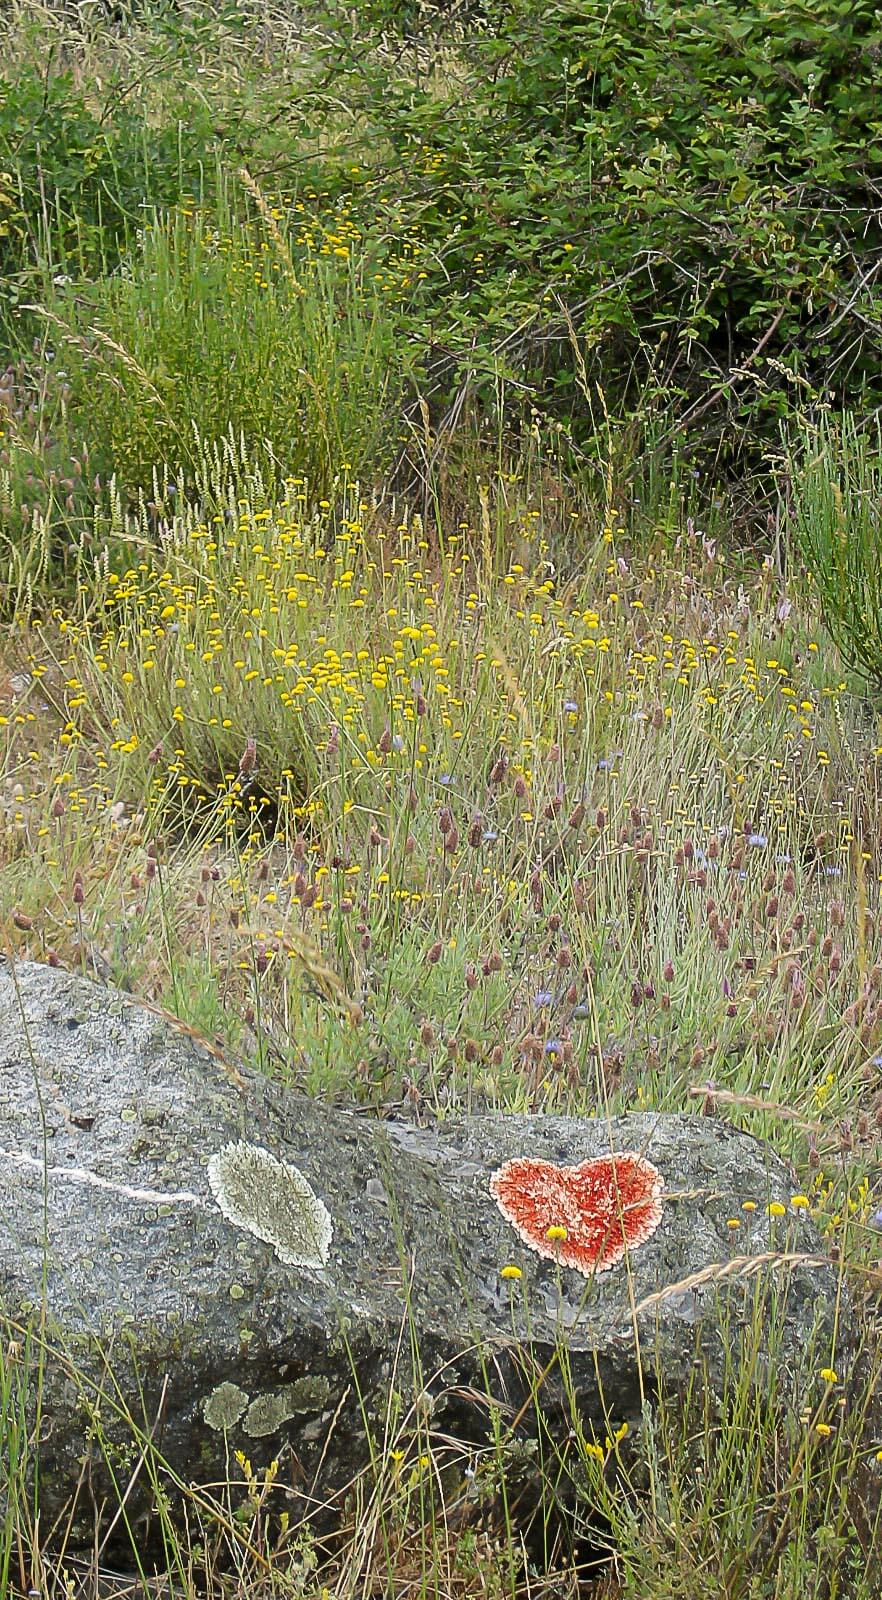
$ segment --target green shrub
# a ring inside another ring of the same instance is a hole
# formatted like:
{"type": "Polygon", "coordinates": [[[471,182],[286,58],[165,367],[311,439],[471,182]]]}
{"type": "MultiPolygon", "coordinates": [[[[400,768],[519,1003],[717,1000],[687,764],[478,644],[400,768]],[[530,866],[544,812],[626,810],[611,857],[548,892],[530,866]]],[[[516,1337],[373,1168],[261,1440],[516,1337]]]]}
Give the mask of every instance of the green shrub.
{"type": "Polygon", "coordinates": [[[114,473],[122,490],[152,492],[155,468],[192,470],[202,457],[202,441],[231,435],[243,439],[252,459],[308,479],[312,493],[323,494],[343,462],[380,463],[388,446],[387,409],[393,407],[405,364],[394,346],[394,328],[361,276],[357,262],[321,257],[292,245],[266,206],[262,220],[251,224],[238,222],[221,206],[215,213],[184,207],[144,228],[119,272],[103,277],[73,300],[58,299],[51,315],[66,328],[64,364],[67,415],[84,433],[90,459],[102,473],[114,473]]]}
{"type": "Polygon", "coordinates": [[[0,314],[9,325],[12,310],[33,297],[45,274],[88,276],[114,267],[133,232],[144,223],[145,207],[173,203],[183,193],[201,193],[205,152],[214,145],[211,111],[198,101],[182,106],[187,121],[170,120],[156,127],[127,103],[114,106],[112,115],[105,118],[67,72],[48,73],[27,62],[0,73],[0,314]]]}
{"type": "Polygon", "coordinates": [[[328,128],[339,122],[341,98],[357,110],[336,174],[323,156],[314,180],[350,196],[368,228],[381,206],[398,208],[414,254],[409,300],[416,327],[431,335],[435,366],[449,390],[466,374],[479,379],[504,367],[586,435],[594,428],[587,399],[601,383],[611,403],[640,404],[689,429],[690,441],[731,458],[745,435],[774,439],[780,419],[810,392],[823,390],[846,404],[879,397],[878,187],[882,176],[880,121],[882,30],[873,0],[655,0],[604,0],[596,5],[518,0],[490,8],[462,49],[424,37],[409,74],[391,60],[384,27],[413,23],[414,7],[395,0],[366,0],[360,14],[376,32],[373,59],[361,44],[348,57],[338,30],[327,52],[328,128]],[[353,174],[352,149],[362,133],[361,165],[353,174]]]}
{"type": "Polygon", "coordinates": [[[27,0],[0,9],[0,329],[14,349],[24,330],[15,309],[45,295],[45,282],[53,277],[89,278],[114,269],[154,209],[213,197],[220,174],[247,158],[267,169],[277,148],[290,149],[289,117],[298,123],[299,101],[288,65],[289,35],[280,24],[273,41],[275,70],[268,71],[266,36],[236,0],[178,5],[172,0],[56,8],[27,0]]]}
{"type": "Polygon", "coordinates": [[[882,683],[882,430],[877,416],[875,424],[863,427],[849,413],[836,420],[826,417],[800,434],[791,451],[790,471],[794,512],[793,524],[797,548],[817,591],[827,627],[847,664],[878,688],[882,683]]]}

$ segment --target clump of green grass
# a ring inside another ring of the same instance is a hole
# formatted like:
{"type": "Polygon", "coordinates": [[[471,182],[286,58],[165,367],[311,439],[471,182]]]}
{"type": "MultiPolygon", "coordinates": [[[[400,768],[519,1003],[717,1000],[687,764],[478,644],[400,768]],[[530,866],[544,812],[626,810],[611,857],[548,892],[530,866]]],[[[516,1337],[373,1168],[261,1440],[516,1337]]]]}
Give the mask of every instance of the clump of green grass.
{"type": "Polygon", "coordinates": [[[163,0],[113,6],[97,3],[58,6],[50,0],[10,0],[0,21],[0,343],[15,350],[30,339],[36,325],[22,308],[51,293],[54,278],[83,281],[116,271],[152,208],[174,206],[185,194],[209,201],[221,172],[235,168],[245,151],[263,172],[296,142],[304,115],[298,91],[307,31],[283,10],[237,5],[165,4],[163,0]]]}
{"type": "Polygon", "coordinates": [[[837,419],[827,416],[798,435],[790,460],[794,542],[822,606],[826,623],[846,662],[878,692],[882,677],[882,550],[880,543],[880,506],[882,502],[882,430],[878,421],[863,425],[855,415],[846,414],[837,419]]]}
{"type": "Polygon", "coordinates": [[[324,254],[302,244],[282,211],[269,206],[252,183],[258,206],[253,221],[241,221],[220,204],[215,211],[187,204],[143,227],[118,271],[70,297],[57,296],[47,312],[64,361],[64,404],[67,418],[76,418],[91,458],[130,501],[141,492],[158,513],[177,494],[181,499],[200,462],[199,441],[229,435],[244,442],[252,458],[284,475],[304,475],[317,495],[325,492],[347,449],[363,467],[379,470],[390,459],[388,425],[406,376],[402,350],[396,348],[394,326],[347,241],[324,254]]]}
{"type": "Polygon", "coordinates": [[[32,1458],[29,1438],[28,1395],[34,1384],[39,1382],[30,1335],[23,1328],[16,1337],[10,1326],[0,1322],[0,1452],[0,1593],[9,1593],[21,1568],[20,1563],[30,1544],[34,1507],[32,1495],[33,1483],[32,1458]]]}

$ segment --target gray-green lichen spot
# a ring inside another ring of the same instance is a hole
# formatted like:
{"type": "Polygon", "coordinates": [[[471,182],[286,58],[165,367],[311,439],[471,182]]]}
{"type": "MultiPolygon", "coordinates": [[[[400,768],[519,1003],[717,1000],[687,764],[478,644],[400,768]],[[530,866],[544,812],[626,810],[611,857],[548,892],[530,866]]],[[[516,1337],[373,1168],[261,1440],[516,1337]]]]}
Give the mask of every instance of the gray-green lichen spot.
{"type": "Polygon", "coordinates": [[[208,1179],[218,1207],[227,1219],[262,1240],[273,1245],[280,1260],[285,1264],[308,1269],[321,1269],[327,1263],[333,1231],[329,1213],[304,1176],[296,1167],[278,1160],[263,1147],[240,1141],[226,1146],[211,1156],[208,1165],[208,1179]]]}
{"type": "Polygon", "coordinates": [[[243,1425],[246,1433],[252,1437],[261,1437],[274,1433],[287,1421],[298,1414],[319,1409],[330,1396],[330,1385],[326,1379],[305,1377],[278,1391],[257,1397],[248,1408],[243,1425]]]}
{"type": "Polygon", "coordinates": [[[229,1430],[238,1422],[248,1404],[248,1395],[232,1382],[222,1382],[205,1400],[203,1408],[205,1420],[208,1426],[217,1431],[229,1430]]]}
{"type": "Polygon", "coordinates": [[[288,1391],[292,1412],[306,1412],[319,1409],[327,1403],[331,1395],[331,1385],[326,1377],[319,1375],[307,1375],[296,1380],[288,1387],[288,1391]]]}

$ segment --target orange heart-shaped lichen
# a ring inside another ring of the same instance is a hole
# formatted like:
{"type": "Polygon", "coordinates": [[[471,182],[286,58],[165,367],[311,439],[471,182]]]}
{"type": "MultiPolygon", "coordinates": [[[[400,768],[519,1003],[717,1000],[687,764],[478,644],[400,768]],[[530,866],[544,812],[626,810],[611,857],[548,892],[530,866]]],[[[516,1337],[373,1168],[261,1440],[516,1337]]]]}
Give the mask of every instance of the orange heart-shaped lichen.
{"type": "Polygon", "coordinates": [[[610,1269],[649,1238],[661,1221],[663,1179],[653,1164],[635,1152],[615,1152],[571,1166],[559,1166],[547,1160],[527,1157],[506,1162],[491,1176],[490,1189],[503,1215],[532,1250],[589,1276],[610,1269]]]}

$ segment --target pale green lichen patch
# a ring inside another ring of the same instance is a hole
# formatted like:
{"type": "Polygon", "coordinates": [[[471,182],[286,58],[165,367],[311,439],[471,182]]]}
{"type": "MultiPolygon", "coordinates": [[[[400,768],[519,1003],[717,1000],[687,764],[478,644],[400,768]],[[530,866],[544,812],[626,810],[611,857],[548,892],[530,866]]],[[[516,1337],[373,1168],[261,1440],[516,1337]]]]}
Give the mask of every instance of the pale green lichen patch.
{"type": "Polygon", "coordinates": [[[203,1411],[207,1425],[217,1431],[225,1431],[231,1429],[239,1421],[248,1403],[249,1396],[233,1382],[223,1382],[214,1389],[204,1402],[203,1411]]]}
{"type": "Polygon", "coordinates": [[[243,1425],[247,1434],[252,1437],[261,1437],[274,1433],[294,1415],[287,1390],[263,1395],[255,1399],[248,1408],[243,1425]]]}
{"type": "Polygon", "coordinates": [[[327,1263],[333,1232],[330,1213],[304,1176],[295,1166],[277,1160],[267,1149],[242,1141],[226,1145],[212,1156],[208,1164],[209,1183],[218,1206],[227,1219],[262,1240],[273,1245],[280,1260],[285,1264],[308,1269],[321,1269],[327,1263]]]}
{"type": "Polygon", "coordinates": [[[331,1385],[326,1377],[319,1375],[306,1375],[292,1383],[288,1389],[292,1411],[297,1412],[306,1412],[319,1409],[327,1403],[331,1395],[331,1385]]]}
{"type": "Polygon", "coordinates": [[[274,1433],[286,1422],[295,1416],[307,1412],[318,1410],[330,1399],[331,1388],[327,1379],[321,1376],[305,1376],[279,1390],[257,1397],[248,1408],[243,1425],[246,1433],[253,1437],[261,1437],[274,1433]]]}

